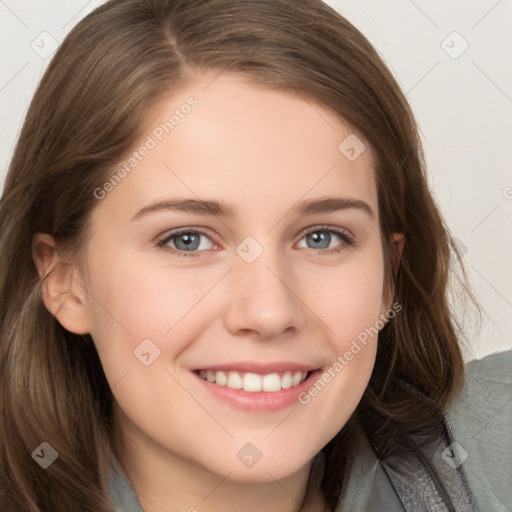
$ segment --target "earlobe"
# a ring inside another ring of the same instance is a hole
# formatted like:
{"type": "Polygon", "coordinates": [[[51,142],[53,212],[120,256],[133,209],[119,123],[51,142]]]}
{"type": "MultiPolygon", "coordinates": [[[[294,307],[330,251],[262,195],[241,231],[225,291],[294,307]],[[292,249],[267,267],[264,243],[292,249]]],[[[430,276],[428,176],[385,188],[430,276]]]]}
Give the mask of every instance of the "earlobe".
{"type": "Polygon", "coordinates": [[[50,234],[38,233],[33,237],[32,246],[32,256],[42,282],[42,298],[47,309],[59,322],[65,329],[76,334],[86,334],[90,332],[85,304],[85,291],[76,274],[78,268],[64,260],[58,250],[55,239],[50,234]]]}

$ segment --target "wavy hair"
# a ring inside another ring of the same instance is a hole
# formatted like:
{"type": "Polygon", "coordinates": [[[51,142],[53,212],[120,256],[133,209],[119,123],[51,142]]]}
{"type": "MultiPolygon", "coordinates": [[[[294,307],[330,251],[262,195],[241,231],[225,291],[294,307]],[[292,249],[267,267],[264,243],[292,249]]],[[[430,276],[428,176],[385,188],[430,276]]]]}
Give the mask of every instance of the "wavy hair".
{"type": "MultiPolygon", "coordinates": [[[[0,509],[4,512],[81,512],[113,512],[106,486],[110,455],[111,412],[113,397],[90,335],[80,336],[67,332],[45,308],[42,298],[42,283],[32,258],[32,236],[38,232],[51,234],[61,246],[78,251],[87,238],[88,219],[97,202],[91,191],[102,185],[139,136],[145,115],[158,98],[175,91],[201,71],[240,73],[254,83],[298,95],[331,109],[370,145],[375,155],[375,171],[387,283],[393,283],[395,299],[404,309],[380,331],[375,368],[361,402],[349,422],[325,448],[326,468],[321,488],[333,509],[343,491],[353,455],[350,441],[355,422],[369,429],[376,417],[380,426],[394,422],[407,431],[428,426],[432,419],[414,396],[403,397],[392,384],[398,377],[412,384],[445,409],[461,386],[464,368],[460,347],[461,331],[450,307],[448,293],[451,262],[463,263],[430,192],[418,129],[410,107],[393,76],[369,41],[341,15],[318,0],[109,0],[78,23],[61,44],[43,76],[30,105],[7,173],[0,211],[0,509]],[[43,472],[30,455],[45,440],[59,453],[58,461],[43,472]],[[405,233],[405,247],[398,267],[390,236],[394,232],[405,233]]],[[[469,297],[464,270],[460,282],[469,297]]]]}

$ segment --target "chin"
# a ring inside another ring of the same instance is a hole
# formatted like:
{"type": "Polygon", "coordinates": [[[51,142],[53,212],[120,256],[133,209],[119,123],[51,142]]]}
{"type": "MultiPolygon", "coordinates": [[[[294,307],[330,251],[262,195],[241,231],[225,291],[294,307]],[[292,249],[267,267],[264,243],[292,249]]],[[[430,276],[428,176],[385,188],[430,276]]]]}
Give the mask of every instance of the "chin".
{"type": "Polygon", "coordinates": [[[252,461],[250,458],[251,449],[249,446],[245,451],[239,450],[234,458],[228,457],[224,454],[221,464],[218,464],[219,460],[211,461],[214,464],[208,464],[208,470],[225,477],[231,481],[246,484],[268,483],[287,478],[299,471],[310,462],[314,455],[308,458],[306,450],[297,450],[294,446],[278,452],[269,448],[263,449],[261,455],[254,451],[252,461]],[[290,454],[295,455],[295,457],[290,457],[290,454]],[[256,461],[257,456],[261,457],[256,461]],[[264,455],[266,451],[269,455],[264,455]]]}

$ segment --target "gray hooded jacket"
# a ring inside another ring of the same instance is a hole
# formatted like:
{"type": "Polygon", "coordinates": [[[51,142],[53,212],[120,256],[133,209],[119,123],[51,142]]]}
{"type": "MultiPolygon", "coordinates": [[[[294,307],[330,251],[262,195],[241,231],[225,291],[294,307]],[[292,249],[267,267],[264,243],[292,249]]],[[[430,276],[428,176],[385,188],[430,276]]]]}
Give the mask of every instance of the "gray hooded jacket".
{"type": "MultiPolygon", "coordinates": [[[[418,438],[411,441],[410,447],[399,455],[392,455],[378,459],[374,445],[361,431],[356,439],[356,461],[351,471],[346,494],[334,512],[512,512],[512,350],[469,363],[466,367],[464,386],[444,419],[445,435],[427,443],[418,438]]],[[[130,483],[116,458],[112,463],[109,478],[110,495],[117,512],[143,512],[130,483]]]]}

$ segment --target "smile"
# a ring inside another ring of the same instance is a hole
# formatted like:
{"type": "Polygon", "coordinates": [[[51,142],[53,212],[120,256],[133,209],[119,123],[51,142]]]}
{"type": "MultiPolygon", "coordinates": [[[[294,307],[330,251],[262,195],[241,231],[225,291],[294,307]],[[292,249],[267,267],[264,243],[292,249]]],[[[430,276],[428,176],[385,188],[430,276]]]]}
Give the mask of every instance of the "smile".
{"type": "Polygon", "coordinates": [[[214,384],[236,390],[243,390],[249,392],[277,392],[285,389],[289,389],[297,386],[305,380],[310,372],[306,371],[296,371],[276,372],[265,374],[258,374],[250,372],[226,371],[198,370],[197,373],[202,379],[214,384]]]}

